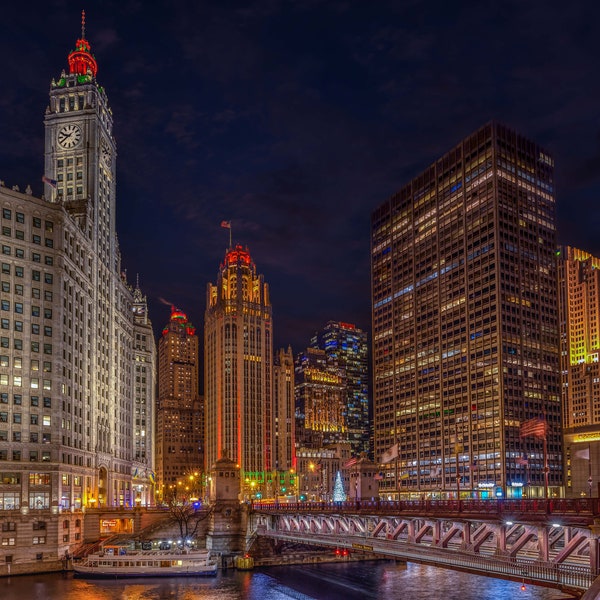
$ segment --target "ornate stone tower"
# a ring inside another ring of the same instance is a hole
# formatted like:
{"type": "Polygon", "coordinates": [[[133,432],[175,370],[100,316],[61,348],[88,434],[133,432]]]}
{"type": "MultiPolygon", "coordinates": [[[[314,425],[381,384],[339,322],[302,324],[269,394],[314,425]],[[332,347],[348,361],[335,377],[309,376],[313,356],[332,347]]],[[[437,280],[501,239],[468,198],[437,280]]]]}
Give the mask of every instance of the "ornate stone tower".
{"type": "Polygon", "coordinates": [[[70,379],[59,383],[64,398],[61,405],[68,414],[61,415],[60,424],[76,418],[75,434],[56,436],[79,451],[72,461],[87,468],[80,501],[84,505],[131,505],[136,501],[150,503],[154,476],[147,444],[135,444],[131,423],[139,423],[139,438],[149,425],[149,408],[155,400],[149,382],[154,374],[135,370],[136,350],[152,363],[155,351],[153,342],[146,338],[151,326],[144,315],[145,303],[139,291],[136,299],[122,269],[115,226],[116,204],[116,152],[112,114],[104,88],[96,80],[98,68],[85,34],[85,13],[82,13],[81,36],[68,56],[69,70],[52,80],[45,118],[45,201],[60,212],[69,214],[64,230],[58,230],[67,268],[61,277],[60,302],[57,306],[56,315],[65,331],[57,327],[57,341],[61,349],[55,369],[70,379]],[[137,335],[146,335],[144,347],[134,348],[137,335]],[[146,380],[144,388],[133,383],[138,376],[146,380]],[[141,402],[146,405],[142,416],[141,402]]]}
{"type": "MultiPolygon", "coordinates": [[[[0,298],[3,310],[0,364],[0,461],[1,467],[0,512],[20,511],[23,517],[10,549],[13,562],[2,561],[5,570],[11,563],[24,570],[37,570],[43,553],[44,570],[56,568],[56,559],[80,547],[84,535],[91,535],[79,511],[96,507],[145,505],[153,502],[152,409],[154,402],[154,340],[142,290],[129,285],[122,269],[115,229],[115,146],[112,131],[112,118],[104,90],[96,81],[97,65],[82,27],[81,37],[68,57],[69,70],[52,82],[45,120],[45,195],[41,198],[0,185],[0,196],[3,243],[0,298]],[[48,525],[41,549],[31,543],[29,513],[48,525]]],[[[96,534],[112,533],[114,525],[107,519],[96,534]]]]}
{"type": "Polygon", "coordinates": [[[238,553],[243,550],[247,521],[247,507],[239,502],[240,486],[240,470],[234,461],[227,457],[223,457],[216,461],[210,469],[210,485],[209,494],[213,508],[210,517],[206,540],[207,548],[215,552],[220,552],[225,555],[238,553]]]}
{"type": "Polygon", "coordinates": [[[115,221],[115,192],[116,146],[113,134],[113,119],[105,89],[96,81],[97,63],[91,52],[91,46],[85,38],[85,14],[83,11],[81,38],[77,40],[75,50],[68,55],[69,73],[63,71],[58,81],[52,80],[50,94],[50,103],[45,115],[45,175],[56,184],[46,182],[45,193],[47,199],[63,203],[66,209],[76,218],[81,228],[94,242],[95,250],[106,267],[110,267],[110,259],[116,252],[115,221]]]}
{"type": "Polygon", "coordinates": [[[206,464],[210,467],[219,459],[227,455],[241,468],[243,496],[249,498],[266,486],[266,472],[272,469],[273,430],[272,399],[272,367],[273,363],[271,306],[268,286],[257,272],[248,250],[238,246],[229,249],[220,268],[216,285],[208,284],[205,320],[205,352],[206,464]]]}

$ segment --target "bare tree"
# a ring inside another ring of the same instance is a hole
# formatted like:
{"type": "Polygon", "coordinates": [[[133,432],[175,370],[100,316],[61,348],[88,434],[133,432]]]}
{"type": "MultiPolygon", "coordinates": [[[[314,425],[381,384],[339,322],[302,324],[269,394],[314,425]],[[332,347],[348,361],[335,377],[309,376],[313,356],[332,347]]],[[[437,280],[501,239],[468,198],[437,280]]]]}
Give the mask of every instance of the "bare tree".
{"type": "Polygon", "coordinates": [[[185,540],[196,537],[200,523],[210,515],[213,509],[212,506],[208,509],[201,507],[199,502],[193,502],[185,497],[173,497],[169,499],[167,504],[172,520],[178,524],[181,538],[185,540]]]}

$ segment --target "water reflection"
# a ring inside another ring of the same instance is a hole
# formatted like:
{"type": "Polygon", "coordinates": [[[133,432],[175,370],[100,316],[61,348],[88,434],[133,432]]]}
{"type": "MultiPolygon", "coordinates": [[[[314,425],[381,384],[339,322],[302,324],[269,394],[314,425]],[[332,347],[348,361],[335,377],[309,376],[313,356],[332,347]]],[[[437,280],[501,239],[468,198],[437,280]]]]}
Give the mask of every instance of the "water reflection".
{"type": "Polygon", "coordinates": [[[0,599],[5,600],[282,600],[292,598],[296,600],[375,600],[479,600],[483,598],[509,598],[519,600],[557,600],[566,598],[561,592],[527,585],[523,592],[520,583],[487,578],[454,571],[413,564],[378,563],[341,563],[272,568],[264,571],[244,572],[229,571],[214,578],[182,578],[127,580],[94,580],[74,579],[72,575],[54,574],[0,579],[0,599]]]}
{"type": "Polygon", "coordinates": [[[315,565],[296,567],[277,567],[269,570],[269,576],[304,593],[317,600],[340,598],[344,600],[434,600],[480,600],[484,598],[509,598],[517,600],[555,600],[564,599],[565,595],[557,591],[528,585],[523,592],[520,583],[488,578],[455,571],[414,564],[405,565],[389,562],[379,563],[332,564],[325,568],[321,565],[315,565]]]}

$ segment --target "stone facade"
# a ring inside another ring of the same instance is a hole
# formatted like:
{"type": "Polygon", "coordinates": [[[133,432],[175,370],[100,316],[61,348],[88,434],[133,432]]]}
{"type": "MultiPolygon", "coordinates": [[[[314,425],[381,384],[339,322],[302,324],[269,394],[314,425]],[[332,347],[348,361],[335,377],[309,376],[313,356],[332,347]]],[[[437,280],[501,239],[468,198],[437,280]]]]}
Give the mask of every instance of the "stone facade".
{"type": "Polygon", "coordinates": [[[23,193],[0,182],[0,524],[0,574],[7,571],[52,570],[67,553],[72,554],[82,542],[83,510],[99,507],[128,507],[153,503],[153,471],[154,341],[143,294],[128,283],[122,269],[115,227],[116,201],[116,147],[112,129],[112,115],[104,89],[96,80],[97,67],[86,40],[81,38],[69,57],[70,69],[52,82],[45,118],[45,196],[36,198],[29,187],[23,193]]]}

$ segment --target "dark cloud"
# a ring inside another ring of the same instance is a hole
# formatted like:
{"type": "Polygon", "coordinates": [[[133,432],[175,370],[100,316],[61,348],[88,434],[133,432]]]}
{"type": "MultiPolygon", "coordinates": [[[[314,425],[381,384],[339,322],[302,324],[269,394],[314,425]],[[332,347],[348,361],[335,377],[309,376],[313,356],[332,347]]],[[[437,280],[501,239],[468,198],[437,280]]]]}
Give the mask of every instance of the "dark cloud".
{"type": "MultiPolygon", "coordinates": [[[[101,0],[86,8],[86,33],[99,64],[99,81],[106,88],[113,111],[118,148],[117,222],[123,262],[133,281],[137,272],[151,303],[151,315],[158,331],[170,314],[161,297],[187,311],[197,326],[202,324],[207,281],[214,281],[228,242],[228,231],[219,227],[221,220],[233,220],[233,240],[248,247],[272,291],[276,344],[301,349],[313,331],[332,318],[369,326],[369,221],[373,209],[462,138],[494,117],[544,145],[555,156],[561,240],[600,255],[600,163],[596,25],[600,10],[592,1],[498,2],[488,0],[451,3],[433,0],[363,2],[312,0],[293,2],[266,0],[240,2],[101,0]]],[[[43,160],[43,118],[49,84],[67,66],[66,57],[80,33],[80,5],[68,0],[48,2],[38,19],[28,6],[10,2],[3,10],[3,22],[8,24],[0,38],[2,91],[0,97],[0,175],[8,185],[31,183],[38,194],[43,160]]]]}

